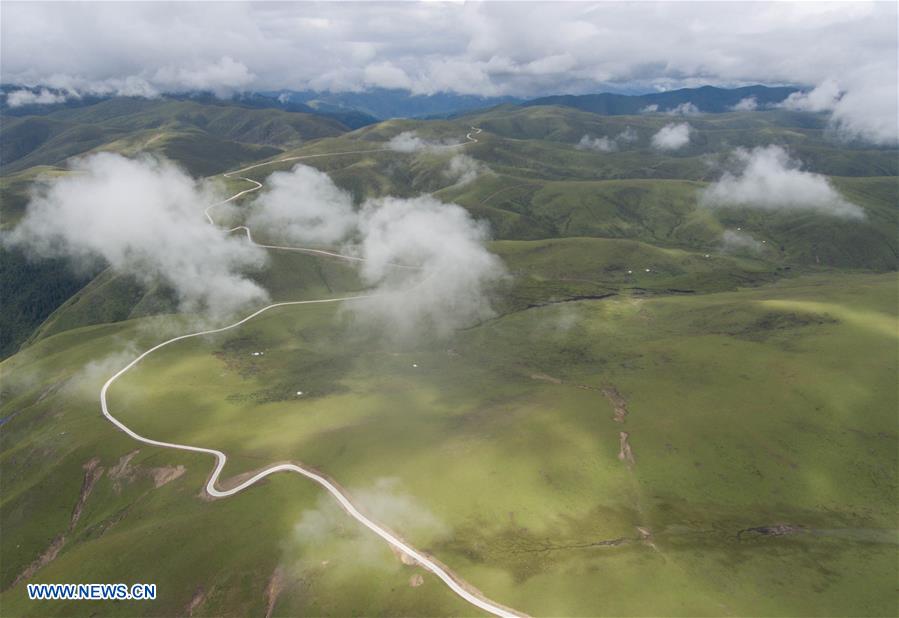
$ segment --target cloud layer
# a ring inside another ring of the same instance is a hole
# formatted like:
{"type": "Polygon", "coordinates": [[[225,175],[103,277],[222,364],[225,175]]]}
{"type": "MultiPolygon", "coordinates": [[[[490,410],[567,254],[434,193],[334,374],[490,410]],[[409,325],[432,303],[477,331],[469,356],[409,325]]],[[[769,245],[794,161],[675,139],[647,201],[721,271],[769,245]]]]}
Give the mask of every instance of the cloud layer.
{"type": "Polygon", "coordinates": [[[860,207],[845,200],[832,186],[825,176],[802,170],[798,161],[791,159],[787,151],[778,146],[756,147],[752,150],[740,149],[735,151],[734,157],[739,172],[727,172],[716,182],[708,186],[701,194],[701,202],[708,206],[739,207],[775,211],[812,211],[847,219],[864,219],[864,212],[860,207]]]}
{"type": "Polygon", "coordinates": [[[223,93],[246,88],[261,90],[286,88],[344,91],[375,87],[402,88],[424,94],[446,91],[468,94],[533,96],[561,92],[579,93],[624,88],[652,90],[712,84],[786,83],[818,86],[833,80],[845,94],[833,111],[841,130],[886,141],[896,139],[897,39],[895,3],[529,3],[525,12],[517,3],[372,3],[217,3],[213,4],[103,3],[6,3],[2,25],[2,72],[7,82],[54,86],[79,91],[149,95],[162,91],[204,88],[223,93]]]}
{"type": "Polygon", "coordinates": [[[244,275],[245,271],[261,268],[265,261],[265,252],[208,224],[203,215],[203,208],[215,199],[211,192],[171,164],[153,159],[130,160],[112,153],[101,153],[74,161],[71,174],[55,180],[37,184],[25,217],[5,240],[39,257],[68,257],[76,261],[104,258],[116,272],[132,275],[145,284],[164,283],[175,291],[185,311],[204,310],[216,315],[228,314],[246,305],[266,299],[266,292],[244,275]]]}

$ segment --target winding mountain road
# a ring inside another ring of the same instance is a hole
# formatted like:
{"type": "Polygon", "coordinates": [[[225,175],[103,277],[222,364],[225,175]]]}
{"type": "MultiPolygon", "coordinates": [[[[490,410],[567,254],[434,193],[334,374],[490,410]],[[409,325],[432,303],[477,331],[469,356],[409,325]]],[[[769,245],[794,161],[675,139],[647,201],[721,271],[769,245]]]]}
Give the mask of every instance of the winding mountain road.
{"type": "MultiPolygon", "coordinates": [[[[318,472],[294,463],[277,464],[265,469],[234,487],[226,490],[217,489],[216,485],[227,462],[225,453],[215,449],[161,441],[141,436],[110,413],[107,397],[108,391],[117,380],[148,356],[162,348],[179,341],[219,333],[237,328],[271,309],[298,305],[348,302],[371,297],[369,294],[326,299],[282,302],[268,305],[234,323],[219,328],[200,331],[173,337],[146,350],[108,379],[100,390],[100,404],[103,415],[118,428],[137,441],[154,446],[212,455],[217,461],[205,487],[207,493],[216,498],[224,498],[249,488],[265,477],[280,472],[294,472],[312,480],[326,489],[349,515],[416,563],[441,579],[453,592],[473,606],[491,614],[507,618],[517,618],[526,615],[491,601],[472,589],[433,559],[415,549],[397,536],[362,513],[336,484],[318,472]]],[[[252,183],[253,187],[239,192],[225,200],[207,207],[204,213],[211,224],[215,223],[210,213],[211,208],[233,201],[262,188],[262,184],[249,178],[236,175],[262,166],[311,158],[388,151],[393,149],[379,148],[367,150],[288,157],[254,165],[224,174],[227,178],[237,178],[252,183]]],[[[240,225],[230,231],[244,230],[250,242],[264,248],[297,251],[359,262],[362,258],[323,250],[258,244],[253,241],[250,229],[240,225]]],[[[474,136],[482,131],[473,127],[466,136],[467,142],[446,147],[453,148],[478,142],[474,136]]]]}

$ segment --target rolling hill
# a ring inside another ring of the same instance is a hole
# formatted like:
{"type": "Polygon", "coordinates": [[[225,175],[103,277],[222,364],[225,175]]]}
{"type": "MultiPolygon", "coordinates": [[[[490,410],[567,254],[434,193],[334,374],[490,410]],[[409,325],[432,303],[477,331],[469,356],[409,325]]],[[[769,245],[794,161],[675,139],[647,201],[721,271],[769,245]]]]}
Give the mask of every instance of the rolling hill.
{"type": "MultiPolygon", "coordinates": [[[[275,462],[298,461],[333,478],[365,511],[491,598],[533,615],[887,615],[894,610],[897,474],[895,443],[899,164],[897,150],[835,140],[821,115],[780,110],[724,111],[737,97],[782,95],[753,89],[726,94],[702,89],[722,109],[685,118],[622,112],[615,99],[587,112],[562,103],[505,105],[442,120],[392,120],[353,129],[317,115],[194,101],[115,100],[4,121],[2,229],[12,228],[27,209],[29,189],[38,178],[64,175],[67,157],[98,150],[167,156],[198,176],[270,161],[244,173],[261,182],[298,164],[283,156],[326,155],[301,161],[324,172],[359,205],[369,197],[430,195],[459,205],[490,227],[489,251],[502,260],[507,274],[489,293],[493,313],[446,335],[396,341],[365,325],[344,303],[278,306],[230,330],[174,342],[148,356],[109,390],[109,405],[128,426],[153,439],[220,449],[229,455],[222,475],[232,484],[275,462]],[[725,171],[735,148],[781,145],[865,214],[845,220],[811,209],[708,208],[699,195],[725,171]],[[688,146],[667,153],[652,148],[652,136],[673,120],[693,126],[688,146]],[[411,131],[425,146],[400,152],[385,144],[411,131]],[[464,181],[447,173],[459,154],[478,172],[464,181]],[[615,142],[607,151],[578,147],[584,135],[615,142]],[[726,231],[740,232],[743,245],[728,245],[726,231]],[[477,142],[460,145],[475,125],[477,142]]],[[[139,353],[175,336],[237,321],[179,312],[174,293],[161,283],[144,284],[99,262],[88,273],[4,247],[0,458],[4,491],[0,506],[0,604],[8,615],[72,615],[72,603],[38,605],[24,600],[25,582],[148,581],[160,587],[151,615],[470,615],[473,611],[433,576],[401,558],[345,514],[315,486],[294,475],[277,474],[232,497],[214,500],[202,490],[214,463],[210,456],[137,443],[97,413],[97,396],[104,382],[139,353]]],[[[357,267],[325,256],[270,250],[266,267],[252,276],[274,301],[334,299],[366,290],[357,267]]],[[[102,615],[147,614],[146,607],[127,601],[103,607],[102,615]]],[[[219,222],[227,228],[247,222],[248,196],[219,222]]],[[[229,192],[250,188],[244,180],[230,178],[229,192]]],[[[663,104],[685,102],[676,91],[663,104]]]]}

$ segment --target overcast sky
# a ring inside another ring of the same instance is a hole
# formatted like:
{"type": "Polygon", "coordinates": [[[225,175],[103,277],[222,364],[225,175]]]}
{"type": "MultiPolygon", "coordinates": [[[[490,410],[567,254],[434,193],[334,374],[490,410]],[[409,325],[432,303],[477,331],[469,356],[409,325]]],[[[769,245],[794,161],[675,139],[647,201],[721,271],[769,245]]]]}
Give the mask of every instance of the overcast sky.
{"type": "Polygon", "coordinates": [[[894,110],[897,74],[897,3],[574,3],[196,3],[2,3],[2,81],[151,96],[155,92],[204,89],[224,94],[239,90],[280,89],[357,90],[373,87],[404,88],[420,93],[447,91],[470,94],[527,96],[561,92],[583,93],[636,85],[650,90],[705,84],[786,83],[809,85],[836,84],[840,92],[855,91],[861,100],[890,93],[886,104],[894,110]]]}

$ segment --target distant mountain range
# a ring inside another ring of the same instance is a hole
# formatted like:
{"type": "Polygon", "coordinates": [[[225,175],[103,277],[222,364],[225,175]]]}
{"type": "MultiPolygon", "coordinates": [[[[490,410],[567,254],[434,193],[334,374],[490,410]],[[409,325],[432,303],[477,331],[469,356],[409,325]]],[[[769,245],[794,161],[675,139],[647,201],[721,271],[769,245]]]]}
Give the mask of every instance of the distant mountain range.
{"type": "Polygon", "coordinates": [[[800,90],[793,87],[770,87],[756,85],[746,87],[727,89],[709,86],[681,89],[663,92],[639,95],[625,95],[608,93],[580,95],[558,95],[539,98],[522,103],[523,106],[555,105],[574,108],[603,115],[629,115],[644,112],[672,112],[689,113],[694,112],[721,113],[738,109],[748,110],[765,107],[781,102],[791,94],[800,90]]]}
{"type": "Polygon", "coordinates": [[[462,95],[444,92],[427,95],[417,95],[404,90],[388,89],[372,89],[361,92],[345,92],[341,93],[302,91],[281,91],[261,94],[292,104],[302,103],[320,112],[329,113],[344,112],[350,110],[361,112],[382,120],[394,118],[416,118],[439,117],[506,104],[518,104],[524,101],[513,97],[486,97],[474,95],[462,95]]]}
{"type": "MultiPolygon", "coordinates": [[[[718,113],[739,109],[748,110],[767,107],[780,102],[799,89],[791,87],[769,87],[758,85],[733,89],[718,88],[709,86],[647,94],[632,95],[608,93],[579,95],[556,95],[527,100],[510,97],[486,97],[445,93],[418,95],[402,90],[376,89],[360,92],[269,91],[240,93],[226,100],[205,92],[165,95],[167,99],[194,101],[206,105],[234,105],[254,109],[273,109],[319,115],[336,120],[347,127],[354,129],[392,118],[430,118],[449,117],[501,105],[538,106],[551,105],[569,107],[603,115],[623,115],[651,112],[693,113],[697,112],[718,113]]],[[[62,91],[40,88],[27,88],[36,94],[44,90],[65,100],[51,104],[28,104],[10,108],[5,95],[0,102],[0,109],[4,115],[13,116],[45,115],[55,110],[89,106],[112,97],[86,96],[79,98],[65,98],[62,91]]],[[[3,84],[0,88],[4,95],[24,87],[3,84]]]]}

